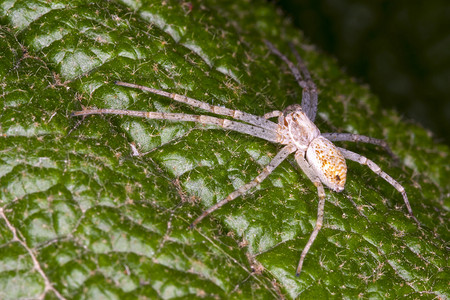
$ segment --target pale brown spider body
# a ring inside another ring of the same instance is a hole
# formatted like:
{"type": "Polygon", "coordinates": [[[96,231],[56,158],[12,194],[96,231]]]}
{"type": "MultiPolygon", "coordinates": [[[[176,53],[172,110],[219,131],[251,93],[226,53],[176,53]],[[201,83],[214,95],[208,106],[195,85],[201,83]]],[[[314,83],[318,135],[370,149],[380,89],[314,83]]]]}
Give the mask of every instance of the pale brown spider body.
{"type": "Polygon", "coordinates": [[[318,95],[317,90],[305,65],[296,50],[292,47],[293,52],[298,62],[298,68],[271,43],[266,41],[268,48],[288,65],[303,91],[301,106],[297,104],[290,106],[283,111],[275,111],[259,116],[240,111],[212,105],[189,97],[135,84],[122,82],[115,82],[120,86],[135,88],[172,99],[204,110],[208,112],[232,118],[237,121],[204,115],[191,115],[180,113],[151,112],[108,109],[85,109],[81,111],[74,112],[72,116],[83,116],[93,114],[110,114],[134,116],[144,118],[194,122],[211,125],[215,125],[227,130],[231,130],[257,137],[284,146],[255,179],[239,188],[217,203],[206,210],[192,222],[191,228],[212,212],[243,194],[260,183],[271,174],[273,170],[291,154],[295,153],[296,161],[305,174],[314,184],[317,188],[319,200],[317,216],[315,227],[301,253],[296,275],[300,274],[304,260],[323,224],[325,197],[324,185],[334,191],[339,192],[343,191],[347,176],[346,158],[367,166],[374,172],[388,182],[401,193],[409,213],[420,227],[420,224],[413,214],[404,188],[396,181],[382,170],[373,162],[358,154],[334,145],[332,141],[348,141],[369,143],[384,147],[392,155],[390,149],[384,141],[360,135],[343,133],[321,133],[314,122],[316,116],[318,95]],[[268,120],[278,116],[278,124],[268,120]]]}
{"type": "Polygon", "coordinates": [[[314,172],[319,178],[321,182],[331,189],[337,192],[343,191],[345,185],[347,173],[347,168],[345,158],[336,146],[326,138],[322,136],[318,128],[308,117],[302,110],[300,105],[292,105],[284,111],[296,110],[285,115],[280,111],[278,123],[278,142],[285,145],[294,144],[297,149],[296,155],[306,158],[307,161],[311,166],[314,172]]]}

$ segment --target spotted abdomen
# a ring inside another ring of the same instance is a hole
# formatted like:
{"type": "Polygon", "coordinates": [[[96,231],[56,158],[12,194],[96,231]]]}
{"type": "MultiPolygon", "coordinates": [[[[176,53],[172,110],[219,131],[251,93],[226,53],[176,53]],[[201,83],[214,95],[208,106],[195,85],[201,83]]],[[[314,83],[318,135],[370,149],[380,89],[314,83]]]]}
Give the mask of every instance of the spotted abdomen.
{"type": "Polygon", "coordinates": [[[326,186],[335,191],[339,192],[343,190],[346,180],[347,168],[345,158],[336,146],[332,142],[321,136],[319,136],[310,143],[306,153],[306,158],[320,179],[326,186]]]}

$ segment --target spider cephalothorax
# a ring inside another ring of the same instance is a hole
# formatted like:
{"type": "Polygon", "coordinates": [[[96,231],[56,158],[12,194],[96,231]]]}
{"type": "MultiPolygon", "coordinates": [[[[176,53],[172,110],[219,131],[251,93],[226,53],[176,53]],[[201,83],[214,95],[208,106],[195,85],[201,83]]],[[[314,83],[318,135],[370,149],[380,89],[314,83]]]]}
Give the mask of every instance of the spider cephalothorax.
{"type": "Polygon", "coordinates": [[[232,118],[238,121],[203,115],[191,115],[180,113],[151,112],[108,109],[85,109],[71,114],[75,116],[82,116],[92,114],[116,114],[176,121],[187,121],[213,125],[264,139],[284,146],[271,161],[255,179],[239,188],[217,203],[206,210],[191,223],[192,228],[212,212],[243,194],[260,183],[283,161],[291,154],[295,152],[295,158],[298,164],[305,174],[314,184],[317,188],[319,202],[316,223],[308,241],[302,250],[296,274],[300,274],[306,256],[323,224],[323,220],[325,201],[325,193],[323,184],[335,191],[339,192],[343,190],[346,180],[347,168],[345,159],[349,159],[368,166],[371,170],[384,179],[398,190],[402,195],[410,215],[420,225],[418,221],[413,215],[405,190],[400,184],[387,174],[382,171],[375,163],[358,154],[342,148],[337,147],[331,142],[336,141],[364,142],[382,146],[390,153],[392,153],[384,141],[360,135],[344,133],[321,133],[314,123],[317,111],[317,90],[304,63],[295,49],[291,47],[298,63],[298,68],[274,46],[270,42],[266,41],[268,48],[288,65],[299,84],[303,89],[301,106],[297,104],[290,106],[283,111],[275,111],[259,116],[240,111],[212,105],[189,97],[135,84],[122,82],[115,82],[120,86],[136,88],[172,99],[204,110],[208,112],[232,118]],[[268,120],[278,116],[278,124],[268,120]]]}
{"type": "Polygon", "coordinates": [[[277,132],[280,144],[288,145],[289,144],[294,144],[298,150],[302,151],[306,151],[308,147],[309,143],[319,136],[320,136],[320,132],[316,125],[310,120],[302,110],[296,110],[298,111],[291,112],[285,115],[283,114],[279,116],[278,121],[278,127],[277,132]]]}

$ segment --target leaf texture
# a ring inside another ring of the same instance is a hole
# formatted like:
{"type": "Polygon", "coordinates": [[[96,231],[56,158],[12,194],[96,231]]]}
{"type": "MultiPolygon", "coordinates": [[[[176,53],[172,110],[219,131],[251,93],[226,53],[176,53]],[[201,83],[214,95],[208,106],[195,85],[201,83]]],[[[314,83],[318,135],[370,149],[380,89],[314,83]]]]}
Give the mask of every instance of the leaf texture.
{"type": "Polygon", "coordinates": [[[0,187],[0,271],[0,298],[90,298],[116,299],[153,298],[315,298],[445,298],[449,296],[448,250],[449,148],[433,143],[429,133],[400,117],[398,113],[381,109],[375,96],[342,73],[334,60],[320,53],[270,5],[262,1],[72,1],[0,1],[0,187]],[[187,227],[201,212],[256,176],[281,147],[256,138],[196,124],[112,116],[92,116],[82,119],[71,118],[70,113],[85,107],[169,112],[204,113],[165,98],[113,85],[116,80],[137,83],[189,96],[210,103],[259,115],[300,102],[302,91],[285,65],[270,53],[263,42],[269,39],[290,56],[288,42],[293,42],[302,54],[320,90],[318,125],[323,132],[350,132],[386,139],[401,159],[396,165],[383,150],[369,145],[344,144],[347,148],[371,158],[405,187],[416,216],[424,225],[420,228],[408,217],[400,193],[363,166],[350,162],[346,191],[338,194],[328,190],[324,226],[306,259],[301,277],[295,277],[296,264],[315,222],[317,195],[313,184],[289,162],[284,162],[258,187],[212,214],[191,231],[187,227]]]}

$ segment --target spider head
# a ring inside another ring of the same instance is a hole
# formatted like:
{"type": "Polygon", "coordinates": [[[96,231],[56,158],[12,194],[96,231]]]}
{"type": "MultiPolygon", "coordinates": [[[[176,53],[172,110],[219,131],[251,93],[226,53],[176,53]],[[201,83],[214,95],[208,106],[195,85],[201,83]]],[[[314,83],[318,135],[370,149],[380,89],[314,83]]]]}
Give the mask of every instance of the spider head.
{"type": "Polygon", "coordinates": [[[298,109],[285,115],[280,116],[278,125],[279,127],[278,133],[282,138],[280,143],[284,144],[288,144],[293,143],[299,150],[306,151],[310,142],[320,135],[320,131],[317,127],[299,107],[299,106],[292,105],[292,108],[298,108],[298,109]]]}
{"type": "Polygon", "coordinates": [[[306,153],[306,157],[314,172],[327,187],[337,192],[343,191],[345,186],[347,169],[345,158],[336,146],[324,137],[319,136],[310,143],[306,153]]]}

